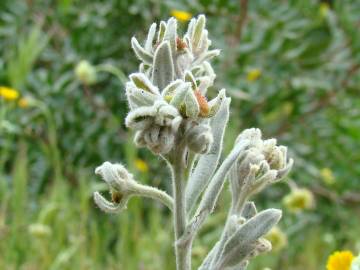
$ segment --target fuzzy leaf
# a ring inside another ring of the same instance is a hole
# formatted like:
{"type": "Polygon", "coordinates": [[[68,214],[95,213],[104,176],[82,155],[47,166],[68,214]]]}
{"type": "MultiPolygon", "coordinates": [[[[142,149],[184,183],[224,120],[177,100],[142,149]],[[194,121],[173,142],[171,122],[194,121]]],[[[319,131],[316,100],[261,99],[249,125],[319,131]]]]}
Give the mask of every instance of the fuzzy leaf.
{"type": "Polygon", "coordinates": [[[164,89],[167,85],[173,81],[174,73],[174,67],[172,59],[171,51],[170,46],[168,41],[163,41],[155,51],[153,67],[152,82],[160,89],[164,89]]]}
{"type": "Polygon", "coordinates": [[[141,73],[134,73],[129,76],[131,80],[136,86],[137,87],[144,90],[154,94],[159,94],[159,91],[157,87],[155,87],[145,75],[141,73]]]}
{"type": "Polygon", "coordinates": [[[163,20],[162,22],[161,20],[158,33],[157,42],[159,44],[163,41],[165,32],[166,30],[166,24],[163,20]]]}
{"type": "Polygon", "coordinates": [[[206,213],[202,215],[207,215],[212,212],[216,204],[218,197],[221,192],[226,179],[227,174],[242,152],[245,151],[249,144],[249,140],[244,140],[235,145],[233,149],[223,162],[214,175],[210,181],[209,185],[205,191],[197,211],[197,215],[204,213],[206,213]]]}
{"type": "Polygon", "coordinates": [[[211,147],[210,151],[206,154],[201,156],[193,173],[192,173],[186,188],[185,197],[187,212],[191,211],[195,203],[202,192],[210,180],[213,174],[217,167],[222,150],[222,146],[225,129],[229,118],[229,112],[230,98],[228,98],[223,101],[219,110],[215,116],[211,120],[210,124],[214,139],[214,142],[211,147]]]}
{"type": "Polygon", "coordinates": [[[250,201],[251,202],[246,202],[246,203],[243,208],[241,214],[242,217],[246,219],[250,219],[251,218],[257,214],[257,210],[254,202],[250,201]]]}
{"type": "Polygon", "coordinates": [[[209,112],[208,117],[211,117],[215,115],[219,109],[222,102],[226,95],[225,93],[225,89],[221,89],[219,93],[217,97],[216,97],[208,103],[209,105],[209,112]]]}
{"type": "Polygon", "coordinates": [[[146,38],[145,46],[144,46],[146,51],[150,52],[152,50],[154,38],[156,33],[156,27],[157,27],[156,23],[153,23],[150,27],[148,33],[147,40],[146,38]]]}
{"type": "Polygon", "coordinates": [[[131,40],[131,44],[134,51],[136,55],[139,59],[140,60],[147,64],[151,65],[153,62],[153,56],[143,48],[141,46],[135,37],[134,36],[131,40]]]}
{"type": "Polygon", "coordinates": [[[168,41],[170,42],[170,46],[173,52],[177,51],[176,50],[176,46],[177,28],[177,22],[175,18],[170,18],[167,23],[166,28],[164,35],[164,40],[168,41]]]}
{"type": "Polygon", "coordinates": [[[203,31],[205,27],[206,19],[204,15],[200,15],[198,18],[194,28],[194,31],[192,37],[192,41],[194,48],[198,48],[203,32],[203,31]]]}
{"type": "Polygon", "coordinates": [[[166,99],[167,96],[172,98],[178,89],[183,86],[183,81],[181,80],[177,80],[166,86],[166,87],[162,92],[162,96],[166,99]]]}
{"type": "Polygon", "coordinates": [[[140,89],[135,86],[132,82],[128,82],[126,85],[126,94],[128,101],[129,105],[132,110],[142,106],[150,106],[160,97],[151,93],[140,89]]]}
{"type": "Polygon", "coordinates": [[[177,88],[171,101],[170,104],[179,109],[181,108],[181,104],[182,105],[189,90],[191,90],[191,84],[189,83],[184,83],[186,84],[182,84],[181,87],[177,88]]]}
{"type": "Polygon", "coordinates": [[[218,269],[222,269],[221,267],[229,266],[236,264],[240,262],[251,254],[249,254],[256,246],[256,240],[263,236],[270,231],[271,228],[277,224],[281,217],[282,213],[279,209],[268,209],[261,212],[255,216],[239,227],[239,228],[229,239],[226,243],[220,257],[220,265],[222,266],[218,269]]]}
{"type": "Polygon", "coordinates": [[[193,89],[195,90],[197,87],[196,81],[194,77],[191,73],[192,72],[187,71],[185,74],[185,80],[186,82],[190,82],[191,84],[193,89]]]}
{"type": "Polygon", "coordinates": [[[194,61],[194,65],[201,64],[202,62],[210,60],[215,57],[219,55],[220,54],[220,50],[216,50],[218,49],[214,50],[208,51],[202,54],[194,61]]]}
{"type": "Polygon", "coordinates": [[[199,270],[208,270],[213,268],[211,268],[212,262],[214,257],[218,251],[219,243],[217,242],[207,255],[198,269],[199,270]]]}
{"type": "Polygon", "coordinates": [[[185,107],[186,115],[191,118],[194,118],[198,116],[200,111],[200,108],[196,97],[195,96],[194,91],[193,93],[192,89],[188,89],[187,93],[185,97],[185,107]]]}

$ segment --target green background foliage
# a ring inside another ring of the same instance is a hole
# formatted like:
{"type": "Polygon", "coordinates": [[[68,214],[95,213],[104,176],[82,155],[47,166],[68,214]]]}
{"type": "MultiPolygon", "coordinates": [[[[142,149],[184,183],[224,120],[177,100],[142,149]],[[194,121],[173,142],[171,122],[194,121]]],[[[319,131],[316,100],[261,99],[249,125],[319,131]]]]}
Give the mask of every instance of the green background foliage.
{"type": "MultiPolygon", "coordinates": [[[[360,252],[360,51],[360,37],[359,26],[360,2],[351,0],[322,2],[313,0],[297,1],[264,1],[184,0],[180,1],[110,0],[105,1],[65,0],[2,0],[0,6],[0,85],[17,89],[23,97],[32,97],[36,102],[25,109],[0,98],[0,269],[174,269],[172,222],[169,212],[161,206],[147,200],[132,199],[128,210],[117,216],[106,215],[95,207],[91,197],[94,190],[107,188],[93,175],[94,168],[106,160],[122,162],[127,165],[140,181],[169,190],[169,178],[163,162],[144,149],[136,149],[132,144],[132,134],[123,126],[127,108],[124,95],[124,75],[136,70],[138,63],[130,48],[130,36],[144,37],[151,22],[167,19],[174,9],[187,11],[195,15],[202,13],[208,16],[208,28],[214,47],[222,50],[221,56],[213,62],[217,75],[216,84],[210,95],[225,87],[232,98],[230,125],[226,134],[225,147],[228,151],[237,134],[249,127],[260,127],[265,137],[276,137],[281,144],[287,145],[295,163],[289,182],[310,189],[316,197],[315,208],[295,215],[286,210],[280,226],[289,236],[287,248],[258,257],[250,266],[251,270],[271,269],[312,270],[324,269],[327,256],[335,250],[350,249],[355,253],[360,252]],[[83,85],[74,76],[74,66],[84,58],[98,68],[96,85],[83,85]],[[134,163],[139,158],[147,161],[150,170],[141,173],[134,163]],[[330,168],[335,181],[329,184],[323,174],[324,168],[330,168]],[[45,224],[50,232],[30,230],[34,224],[45,224]],[[249,71],[260,70],[260,77],[249,81],[249,71]]],[[[225,189],[215,213],[202,231],[194,249],[194,264],[198,265],[220,233],[230,198],[225,189]]],[[[259,207],[283,207],[282,199],[290,190],[286,183],[274,186],[255,199],[259,207]]],[[[180,28],[184,31],[186,24],[181,23],[180,28]]]]}

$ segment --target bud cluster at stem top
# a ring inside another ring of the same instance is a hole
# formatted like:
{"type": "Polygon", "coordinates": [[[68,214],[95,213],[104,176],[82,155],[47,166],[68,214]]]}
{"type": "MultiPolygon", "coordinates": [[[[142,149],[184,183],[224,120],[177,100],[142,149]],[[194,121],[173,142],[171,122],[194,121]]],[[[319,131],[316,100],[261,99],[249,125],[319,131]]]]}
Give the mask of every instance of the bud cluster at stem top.
{"type": "Polygon", "coordinates": [[[230,182],[234,200],[238,199],[242,196],[246,197],[262,190],[266,185],[274,183],[285,177],[290,170],[293,164],[293,160],[287,158],[287,147],[283,146],[278,146],[276,139],[262,140],[261,130],[253,128],[243,131],[236,140],[236,144],[242,141],[246,140],[250,142],[247,150],[242,153],[230,171],[230,182]]]}
{"type": "Polygon", "coordinates": [[[151,25],[146,39],[142,46],[134,36],[131,41],[134,52],[141,62],[138,72],[129,75],[130,80],[126,84],[126,93],[129,105],[130,111],[126,119],[126,125],[136,131],[135,141],[138,146],[146,146],[155,153],[163,154],[169,152],[173,147],[175,139],[180,132],[179,127],[183,124],[183,135],[186,136],[189,148],[195,152],[204,153],[209,149],[213,140],[208,123],[209,118],[216,114],[222,102],[226,98],[224,89],[220,91],[217,97],[210,101],[207,100],[206,95],[208,88],[212,86],[215,78],[214,72],[208,60],[219,54],[220,50],[209,50],[211,42],[208,38],[208,32],[205,28],[206,19],[204,15],[200,15],[197,19],[192,19],[184,36],[177,36],[177,22],[175,18],[170,18],[167,22],[161,21],[158,27],[155,23],[151,25]],[[193,130],[189,130],[190,126],[193,130]]]}

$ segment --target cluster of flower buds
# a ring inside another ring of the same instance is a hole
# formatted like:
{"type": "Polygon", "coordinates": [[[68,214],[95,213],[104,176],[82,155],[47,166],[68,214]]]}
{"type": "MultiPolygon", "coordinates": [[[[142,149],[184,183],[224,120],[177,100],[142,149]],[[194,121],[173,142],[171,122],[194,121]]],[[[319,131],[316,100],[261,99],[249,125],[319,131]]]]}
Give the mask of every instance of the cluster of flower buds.
{"type": "Polygon", "coordinates": [[[120,164],[112,164],[109,162],[104,162],[103,164],[95,169],[95,173],[103,178],[103,179],[108,185],[110,189],[111,197],[111,202],[107,201],[100,193],[96,192],[94,194],[94,199],[99,208],[106,212],[113,213],[125,208],[129,199],[135,192],[134,187],[136,186],[136,182],[133,179],[132,175],[127,171],[125,167],[120,164]]]}
{"type": "Polygon", "coordinates": [[[226,97],[225,90],[220,90],[217,97],[209,102],[205,96],[209,87],[213,85],[215,75],[211,66],[208,61],[219,54],[219,50],[209,50],[211,42],[208,38],[208,33],[205,27],[206,17],[201,15],[196,19],[192,19],[186,33],[183,37],[177,35],[177,20],[171,17],[167,22],[161,21],[158,28],[155,23],[151,25],[143,47],[134,36],[131,41],[133,50],[141,62],[138,72],[130,75],[130,80],[126,85],[126,93],[130,109],[129,115],[126,120],[126,125],[136,131],[135,141],[138,146],[146,146],[156,154],[167,154],[172,148],[177,135],[185,138],[189,149],[197,153],[206,153],[210,148],[213,139],[208,120],[217,113],[222,102],[226,97]],[[180,125],[184,127],[180,133],[179,129],[180,125]]]}
{"type": "Polygon", "coordinates": [[[108,184],[111,195],[111,201],[109,201],[102,196],[99,192],[94,192],[94,200],[100,209],[109,213],[115,213],[125,209],[129,200],[133,196],[140,196],[154,199],[164,204],[171,210],[173,209],[173,199],[165,192],[154,187],[140,184],[134,180],[133,175],[129,173],[123,165],[119,164],[113,164],[109,162],[104,162],[103,164],[95,169],[95,173],[103,178],[104,181],[108,184]]]}
{"type": "Polygon", "coordinates": [[[230,181],[234,199],[243,196],[247,196],[259,192],[266,186],[276,182],[284,178],[290,170],[293,164],[293,160],[287,158],[287,148],[284,146],[276,146],[276,139],[261,140],[261,130],[253,128],[254,129],[248,129],[241,133],[236,140],[236,144],[246,140],[249,142],[249,147],[241,155],[230,171],[230,181]]]}

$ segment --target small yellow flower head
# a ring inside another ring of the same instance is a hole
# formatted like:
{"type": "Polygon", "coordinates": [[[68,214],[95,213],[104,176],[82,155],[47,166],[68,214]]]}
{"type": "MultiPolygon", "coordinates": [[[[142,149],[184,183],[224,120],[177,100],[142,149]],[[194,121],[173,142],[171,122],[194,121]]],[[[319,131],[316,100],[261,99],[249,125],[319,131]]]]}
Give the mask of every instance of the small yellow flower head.
{"type": "Polygon", "coordinates": [[[277,251],[278,251],[284,248],[287,244],[287,237],[286,235],[279,227],[275,226],[270,231],[265,237],[265,238],[271,242],[272,246],[272,250],[277,251]]]}
{"type": "Polygon", "coordinates": [[[327,270],[350,270],[351,264],[354,258],[352,252],[348,251],[336,251],[330,256],[329,257],[327,263],[327,270]]]}
{"type": "Polygon", "coordinates": [[[27,98],[20,98],[18,102],[18,106],[22,108],[26,108],[29,107],[29,99],[27,98]]]}
{"type": "Polygon", "coordinates": [[[335,178],[331,169],[329,168],[324,168],[320,170],[320,175],[323,182],[328,185],[331,185],[335,183],[335,178]]]}
{"type": "Polygon", "coordinates": [[[247,72],[247,80],[251,82],[252,82],[256,80],[260,77],[262,72],[261,71],[260,69],[256,68],[252,69],[247,72]]]}
{"type": "Polygon", "coordinates": [[[144,160],[140,159],[136,159],[135,162],[135,167],[141,172],[145,173],[149,171],[149,167],[148,165],[144,160]]]}
{"type": "Polygon", "coordinates": [[[290,102],[284,102],[283,106],[282,107],[282,111],[284,115],[289,115],[293,112],[294,108],[294,104],[290,102]]]}
{"type": "Polygon", "coordinates": [[[320,5],[319,10],[320,16],[323,18],[327,17],[329,13],[330,7],[328,3],[322,2],[320,5]]]}
{"type": "Polygon", "coordinates": [[[40,223],[37,223],[29,225],[28,230],[31,235],[38,238],[44,238],[49,237],[52,233],[52,231],[50,227],[46,225],[40,223]]]}
{"type": "Polygon", "coordinates": [[[78,80],[82,82],[83,84],[90,85],[95,83],[96,81],[96,71],[95,67],[85,60],[82,60],[76,65],[75,70],[75,74],[78,80]]]}
{"type": "Polygon", "coordinates": [[[11,101],[18,99],[19,95],[19,92],[17,90],[4,86],[0,86],[0,97],[4,98],[4,100],[11,101]]]}
{"type": "Polygon", "coordinates": [[[303,210],[309,209],[313,208],[314,204],[314,198],[312,192],[305,188],[297,188],[295,189],[294,189],[287,195],[283,198],[283,203],[285,206],[290,212],[297,213],[303,210]]]}
{"type": "Polygon", "coordinates": [[[177,19],[178,20],[182,22],[186,22],[190,20],[192,18],[192,14],[188,12],[179,10],[171,10],[171,15],[177,19]]]}

